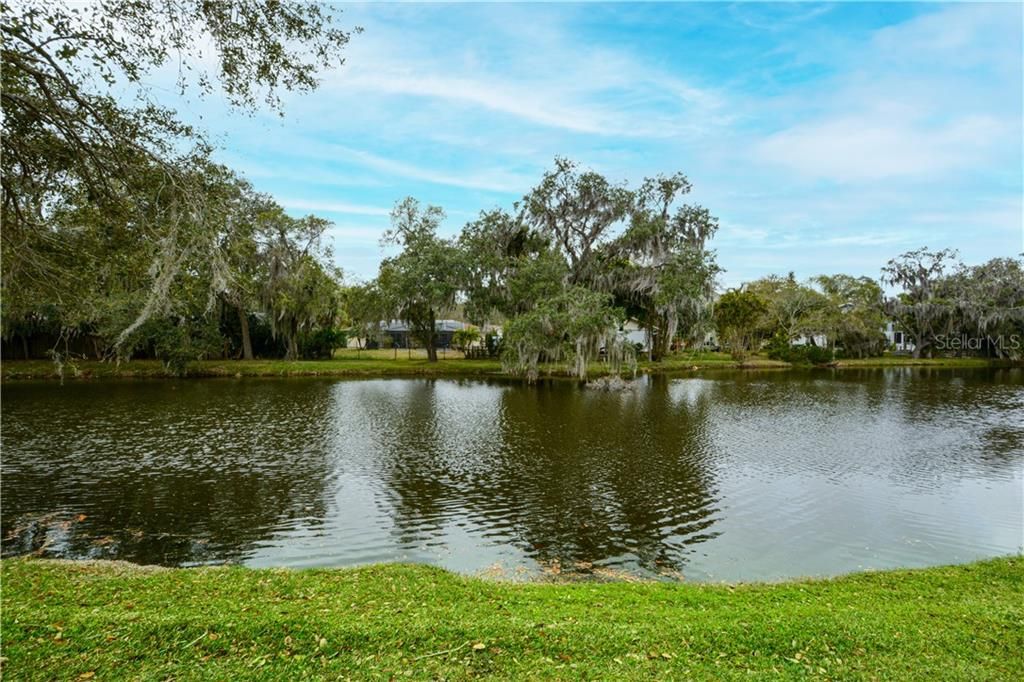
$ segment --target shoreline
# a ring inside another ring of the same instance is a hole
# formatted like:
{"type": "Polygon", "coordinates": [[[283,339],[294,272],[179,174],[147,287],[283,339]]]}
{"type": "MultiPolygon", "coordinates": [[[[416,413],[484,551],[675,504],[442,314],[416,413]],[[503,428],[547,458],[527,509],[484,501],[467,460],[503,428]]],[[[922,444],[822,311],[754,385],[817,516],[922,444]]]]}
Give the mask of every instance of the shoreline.
{"type": "MultiPolygon", "coordinates": [[[[446,358],[432,364],[422,358],[387,358],[347,355],[327,360],[201,360],[190,363],[184,375],[170,374],[159,360],[135,360],[122,363],[83,360],[66,363],[62,378],[54,363],[47,360],[8,360],[1,364],[0,381],[47,380],[58,381],[112,379],[291,377],[332,377],[373,378],[378,377],[463,378],[468,377],[522,379],[502,371],[500,360],[468,360],[456,357],[446,358]]],[[[825,366],[800,365],[756,356],[740,362],[719,354],[695,357],[675,356],[659,362],[640,361],[637,374],[677,374],[707,370],[829,370],[874,369],[894,367],[935,368],[1008,368],[1024,366],[1024,362],[990,360],[982,358],[931,358],[887,357],[840,360],[825,366]]],[[[561,367],[542,368],[540,379],[573,379],[561,367]]],[[[604,365],[594,364],[588,378],[600,378],[609,374],[604,365]]]]}
{"type": "Polygon", "coordinates": [[[21,678],[249,678],[273,679],[320,678],[521,678],[591,679],[678,678],[719,679],[749,675],[845,679],[861,677],[1011,679],[1023,677],[1024,557],[1012,556],[953,566],[858,573],[833,578],[745,584],[625,582],[551,584],[496,582],[421,565],[389,564],[337,569],[288,569],[225,567],[155,569],[118,562],[82,562],[16,558],[2,560],[4,672],[21,678]]]}

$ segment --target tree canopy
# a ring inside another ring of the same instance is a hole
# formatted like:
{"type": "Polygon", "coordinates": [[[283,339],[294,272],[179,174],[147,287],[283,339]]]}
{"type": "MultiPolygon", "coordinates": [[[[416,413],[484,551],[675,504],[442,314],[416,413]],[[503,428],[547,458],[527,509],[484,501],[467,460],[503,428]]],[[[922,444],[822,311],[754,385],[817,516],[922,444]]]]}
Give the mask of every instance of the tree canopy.
{"type": "Polygon", "coordinates": [[[249,111],[261,105],[279,111],[283,90],[307,91],[316,87],[319,73],[343,62],[341,55],[353,32],[335,26],[336,13],[322,6],[292,0],[239,2],[102,0],[89,4],[34,0],[0,1],[2,130],[2,244],[5,260],[2,284],[5,332],[35,315],[73,335],[86,319],[120,327],[115,340],[120,348],[154,315],[185,304],[199,277],[215,295],[223,284],[222,240],[228,216],[237,210],[238,193],[228,189],[237,182],[209,163],[210,146],[201,132],[179,121],[174,111],[161,106],[147,82],[159,70],[175,69],[178,89],[201,95],[218,90],[232,106],[249,111]],[[101,291],[115,296],[110,307],[97,300],[101,291]],[[37,302],[48,302],[44,316],[37,302]]]}
{"type": "Polygon", "coordinates": [[[386,234],[382,242],[398,244],[403,248],[401,253],[382,262],[377,283],[387,307],[394,318],[409,322],[413,334],[426,350],[431,361],[437,361],[435,338],[437,318],[441,312],[452,308],[465,277],[463,271],[463,254],[454,240],[439,238],[437,231],[444,218],[444,210],[435,206],[422,207],[414,198],[409,197],[397,203],[391,214],[392,227],[386,234]]]}
{"type": "Polygon", "coordinates": [[[446,231],[444,209],[408,198],[396,203],[384,244],[398,251],[383,260],[374,281],[346,287],[325,238],[330,223],[315,216],[293,216],[230,169],[214,163],[206,134],[185,124],[156,97],[150,82],[170,74],[180,92],[201,97],[216,93],[239,112],[282,111],[282,92],[314,90],[323,71],[343,64],[343,51],[359,28],[341,28],[336,9],[297,0],[240,0],[236,2],[105,0],[89,3],[0,0],[2,129],[0,201],[4,341],[20,338],[27,357],[29,337],[48,337],[54,358],[87,353],[103,358],[155,355],[177,370],[197,357],[325,357],[342,342],[345,326],[362,342],[380,339],[383,321],[402,320],[434,361],[439,316],[459,314],[485,330],[503,327],[503,362],[509,370],[536,379],[541,362],[555,361],[583,380],[592,362],[603,359],[615,373],[636,365],[626,326],[643,331],[649,359],[656,362],[677,348],[701,348],[712,329],[738,357],[760,349],[826,342],[828,356],[879,354],[886,344],[881,328],[890,320],[913,341],[915,355],[954,351],[946,341],[957,333],[985,339],[976,351],[1000,357],[1020,356],[1020,346],[1002,342],[1021,333],[1024,316],[1024,269],[1019,259],[1005,258],[965,267],[951,251],[912,250],[887,263],[879,281],[835,273],[800,281],[793,275],[764,277],[717,296],[718,258],[711,246],[719,222],[709,209],[688,201],[693,186],[684,173],[654,174],[633,187],[566,158],[556,157],[553,166],[514,205],[487,210],[459,230],[446,231]]]}

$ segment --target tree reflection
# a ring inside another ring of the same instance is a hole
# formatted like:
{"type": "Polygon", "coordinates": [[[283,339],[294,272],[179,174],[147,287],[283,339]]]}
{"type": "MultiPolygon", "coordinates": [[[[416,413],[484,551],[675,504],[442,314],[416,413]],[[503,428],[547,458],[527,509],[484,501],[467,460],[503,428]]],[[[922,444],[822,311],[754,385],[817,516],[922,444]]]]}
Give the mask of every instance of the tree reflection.
{"type": "Polygon", "coordinates": [[[659,572],[680,571],[692,546],[712,536],[714,505],[713,478],[707,464],[707,399],[686,403],[671,400],[665,379],[655,379],[638,390],[617,394],[586,391],[561,381],[530,388],[478,391],[477,402],[440,394],[437,385],[421,383],[421,389],[405,394],[397,436],[403,447],[383,467],[394,503],[394,521],[404,542],[444,535],[444,524],[465,522],[490,540],[510,542],[542,564],[556,564],[566,571],[608,565],[659,572]]]}
{"type": "Polygon", "coordinates": [[[5,388],[3,447],[4,451],[3,526],[4,555],[32,553],[73,558],[117,558],[140,563],[174,565],[244,558],[256,544],[271,537],[276,529],[304,519],[322,519],[326,513],[325,486],[331,478],[319,429],[325,421],[327,383],[303,381],[284,389],[261,382],[195,382],[170,385],[111,385],[99,401],[94,386],[5,388]],[[75,418],[53,419],[55,411],[75,418]]]}

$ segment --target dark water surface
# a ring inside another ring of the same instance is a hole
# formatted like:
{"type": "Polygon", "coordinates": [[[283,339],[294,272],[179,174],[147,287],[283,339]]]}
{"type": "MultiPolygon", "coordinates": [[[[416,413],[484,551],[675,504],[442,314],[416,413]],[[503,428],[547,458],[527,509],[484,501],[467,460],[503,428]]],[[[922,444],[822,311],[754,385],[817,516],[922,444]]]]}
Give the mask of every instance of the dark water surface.
{"type": "Polygon", "coordinates": [[[529,577],[540,571],[605,575],[619,572],[700,580],[751,580],[841,573],[860,569],[934,565],[1018,552],[1024,544],[1024,375],[1021,370],[928,370],[902,368],[858,371],[709,372],[687,377],[642,379],[634,391],[602,394],[564,381],[532,386],[499,381],[399,379],[362,380],[270,379],[7,384],[2,391],[2,553],[82,558],[113,558],[171,565],[234,561],[261,566],[339,566],[385,561],[428,562],[461,571],[529,577]]]}

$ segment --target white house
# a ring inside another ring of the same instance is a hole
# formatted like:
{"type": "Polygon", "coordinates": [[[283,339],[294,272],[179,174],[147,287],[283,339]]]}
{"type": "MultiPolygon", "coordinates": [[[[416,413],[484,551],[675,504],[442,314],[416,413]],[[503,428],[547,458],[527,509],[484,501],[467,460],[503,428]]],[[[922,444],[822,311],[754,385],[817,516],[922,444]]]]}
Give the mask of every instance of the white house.
{"type": "Polygon", "coordinates": [[[903,331],[897,329],[894,322],[890,320],[887,322],[883,333],[887,341],[887,345],[893,348],[898,352],[912,352],[916,346],[903,331]]]}
{"type": "Polygon", "coordinates": [[[619,334],[626,342],[632,345],[640,344],[640,351],[645,352],[649,351],[649,340],[647,332],[643,329],[633,320],[627,320],[621,328],[619,334]]]}
{"type": "Polygon", "coordinates": [[[802,335],[792,341],[792,345],[797,346],[811,345],[811,341],[813,338],[813,345],[824,348],[828,348],[828,339],[826,335],[822,334],[815,334],[810,337],[802,335]]]}

